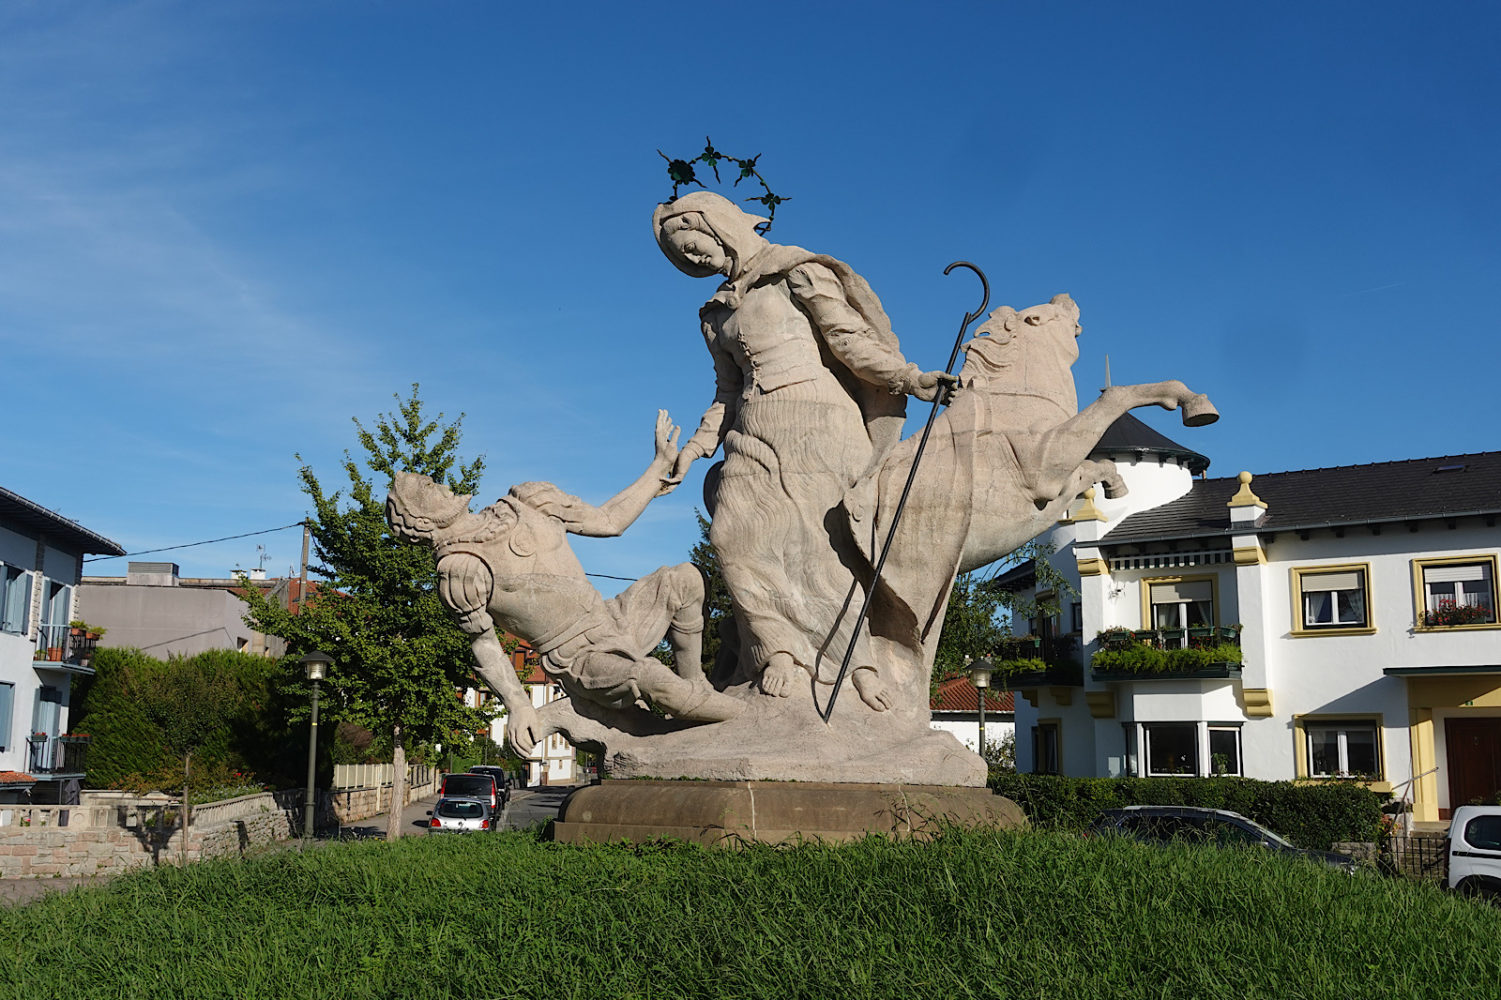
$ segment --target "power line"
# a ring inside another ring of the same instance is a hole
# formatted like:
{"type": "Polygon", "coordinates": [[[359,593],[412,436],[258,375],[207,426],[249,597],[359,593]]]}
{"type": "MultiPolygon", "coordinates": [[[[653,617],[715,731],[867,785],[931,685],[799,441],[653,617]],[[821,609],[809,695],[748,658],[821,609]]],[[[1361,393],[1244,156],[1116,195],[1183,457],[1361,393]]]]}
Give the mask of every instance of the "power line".
{"type": "Polygon", "coordinates": [[[172,551],[181,549],[276,532],[293,528],[302,527],[305,522],[301,521],[275,528],[234,535],[208,540],[125,554],[120,556],[97,556],[83,560],[87,562],[91,562],[172,551]]]}
{"type": "MultiPolygon", "coordinates": [[[[98,556],[86,559],[85,562],[90,562],[154,554],[260,535],[304,526],[305,522],[300,521],[285,526],[223,537],[214,539],[125,554],[121,556],[98,556]]],[[[585,573],[586,576],[629,582],[634,582],[639,578],[596,573],[585,573]]]]}

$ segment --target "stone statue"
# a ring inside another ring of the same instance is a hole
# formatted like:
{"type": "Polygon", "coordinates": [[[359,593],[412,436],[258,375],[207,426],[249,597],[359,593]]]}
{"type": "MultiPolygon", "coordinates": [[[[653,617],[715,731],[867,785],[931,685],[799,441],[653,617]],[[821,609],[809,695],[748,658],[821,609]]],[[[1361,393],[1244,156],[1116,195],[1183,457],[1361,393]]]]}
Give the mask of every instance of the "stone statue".
{"type": "Polygon", "coordinates": [[[976,332],[957,378],[907,362],[876,295],[859,275],[838,259],[768,242],[755,229],[758,219],[717,194],[696,192],[655,208],[654,233],[661,251],[685,274],[723,280],[699,314],[717,382],[713,402],[682,449],[664,412],[657,420],[655,458],[638,480],[598,509],[547,484],[525,484],[477,515],[467,502],[421,476],[399,475],[387,506],[394,533],[437,550],[441,596],[473,640],[482,675],[507,703],[509,742],[523,754],[548,733],[562,732],[577,746],[603,751],[605,773],[618,777],[749,779],[983,786],[986,765],[951,735],[930,727],[929,675],[955,574],[996,561],[1051,525],[1094,482],[1115,496],[1125,488],[1112,463],[1088,457],[1110,424],[1131,407],[1179,408],[1189,427],[1218,417],[1208,399],[1176,381],[1110,388],[1080,412],[1070,369],[1078,355],[1079,309],[1066,294],[1029,309],[998,308],[976,332]],[[732,600],[738,660],[711,685],[700,670],[703,582],[691,565],[659,569],[608,603],[588,584],[565,534],[616,535],[633,523],[653,497],[675,488],[694,461],[721,453],[705,484],[713,544],[732,600]],[[543,667],[570,695],[537,711],[529,704],[497,641],[497,627],[524,637],[542,653],[543,667]],[[944,399],[904,509],[901,500],[919,438],[900,439],[907,398],[944,399]],[[828,692],[849,648],[853,696],[828,706],[828,692]],[[646,655],[665,634],[675,649],[678,673],[646,655]],[[857,632],[854,622],[868,598],[871,614],[857,632]]]}
{"type": "MultiPolygon", "coordinates": [[[[674,480],[697,458],[725,453],[714,493],[710,534],[732,599],[741,643],[741,676],[757,679],[764,694],[788,696],[801,672],[827,683],[837,671],[864,596],[861,580],[844,558],[852,548],[831,513],[859,478],[878,466],[901,432],[907,394],[931,401],[943,375],[906,362],[878,299],[861,277],[839,260],[768,242],[754,230],[758,220],[717,194],[704,190],[657,207],[653,221],[658,245],[673,264],[692,277],[722,276],[724,283],[700,311],[702,329],[717,377],[715,399],[674,463],[674,480]]],[[[863,702],[877,711],[890,709],[897,692],[879,670],[867,628],[855,640],[852,681],[863,702]]]]}
{"type": "Polygon", "coordinates": [[[664,567],[639,580],[611,601],[605,601],[590,583],[566,539],[567,532],[598,537],[616,537],[635,521],[653,498],[671,491],[678,432],[664,411],[658,411],[655,459],[634,483],[600,507],[594,507],[546,482],[515,485],[506,497],[476,514],[469,513],[469,496],[457,495],[425,476],[398,471],[387,501],[387,518],[395,537],[432,546],[437,556],[440,598],[471,639],[480,675],[504,701],[507,711],[507,739],[523,755],[557,726],[545,724],[525,693],[498,638],[497,626],[528,641],[541,654],[543,670],[575,701],[591,703],[616,725],[650,705],[683,722],[718,722],[740,714],[742,703],[711,688],[699,667],[703,622],[703,581],[692,564],[664,567]],[[681,676],[648,654],[666,635],[684,672],[681,676]]]}

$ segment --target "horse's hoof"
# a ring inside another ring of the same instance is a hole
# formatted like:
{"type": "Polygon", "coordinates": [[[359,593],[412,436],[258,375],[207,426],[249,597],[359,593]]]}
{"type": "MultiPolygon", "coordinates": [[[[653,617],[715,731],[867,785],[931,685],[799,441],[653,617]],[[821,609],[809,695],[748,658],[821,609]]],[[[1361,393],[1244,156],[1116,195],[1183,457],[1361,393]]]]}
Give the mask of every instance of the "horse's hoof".
{"type": "Polygon", "coordinates": [[[1205,394],[1195,394],[1181,405],[1183,426],[1194,427],[1205,426],[1216,422],[1219,418],[1219,413],[1205,394]]]}
{"type": "Polygon", "coordinates": [[[1108,499],[1120,499],[1125,497],[1129,494],[1129,490],[1126,484],[1123,480],[1116,480],[1103,482],[1104,490],[1104,496],[1108,499]]]}

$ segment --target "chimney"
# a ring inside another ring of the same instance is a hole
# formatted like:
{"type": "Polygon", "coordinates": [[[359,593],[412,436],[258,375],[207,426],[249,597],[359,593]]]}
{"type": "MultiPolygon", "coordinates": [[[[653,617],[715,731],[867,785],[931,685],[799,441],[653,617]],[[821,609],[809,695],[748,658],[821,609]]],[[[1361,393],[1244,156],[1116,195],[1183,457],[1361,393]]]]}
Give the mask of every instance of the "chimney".
{"type": "Polygon", "coordinates": [[[168,562],[133,562],[128,562],[126,582],[128,586],[155,586],[176,587],[179,582],[179,565],[168,562]]]}

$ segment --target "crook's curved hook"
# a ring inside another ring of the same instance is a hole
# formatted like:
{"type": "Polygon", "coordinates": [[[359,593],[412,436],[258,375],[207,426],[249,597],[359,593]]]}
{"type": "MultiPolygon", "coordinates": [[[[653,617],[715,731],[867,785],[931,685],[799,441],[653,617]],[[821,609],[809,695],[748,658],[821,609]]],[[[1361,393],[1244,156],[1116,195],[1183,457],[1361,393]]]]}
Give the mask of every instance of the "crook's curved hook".
{"type": "Polygon", "coordinates": [[[976,311],[967,313],[963,326],[967,327],[970,322],[978,318],[985,312],[988,305],[990,290],[987,277],[980,268],[968,261],[955,261],[946,267],[943,273],[947,275],[956,268],[961,267],[969,269],[977,275],[982,284],[983,294],[982,303],[976,311]]]}

